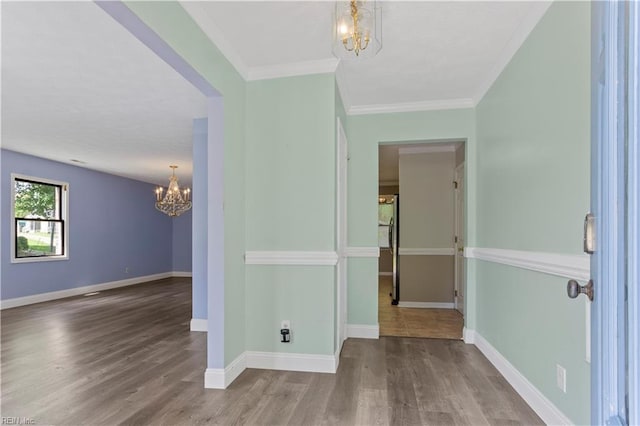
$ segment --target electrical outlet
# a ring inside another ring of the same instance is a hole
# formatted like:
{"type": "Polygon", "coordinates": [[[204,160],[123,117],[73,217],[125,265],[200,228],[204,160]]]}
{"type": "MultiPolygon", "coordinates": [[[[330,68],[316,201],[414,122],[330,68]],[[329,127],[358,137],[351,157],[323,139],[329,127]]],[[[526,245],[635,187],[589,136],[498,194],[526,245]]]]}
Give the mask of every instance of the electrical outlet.
{"type": "Polygon", "coordinates": [[[566,393],[566,372],[565,368],[564,368],[558,364],[557,363],[556,375],[557,385],[559,389],[566,393]]]}
{"type": "Polygon", "coordinates": [[[289,320],[282,320],[281,325],[281,329],[291,329],[290,322],[289,320]]]}
{"type": "Polygon", "coordinates": [[[124,271],[127,275],[129,272],[129,267],[125,267],[124,271]]]}

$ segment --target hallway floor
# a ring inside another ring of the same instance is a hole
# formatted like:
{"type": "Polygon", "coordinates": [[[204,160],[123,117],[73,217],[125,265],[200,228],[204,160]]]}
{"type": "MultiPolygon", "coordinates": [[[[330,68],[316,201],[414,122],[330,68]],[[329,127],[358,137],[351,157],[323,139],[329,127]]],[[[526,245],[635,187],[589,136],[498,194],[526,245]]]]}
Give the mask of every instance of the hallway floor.
{"type": "Polygon", "coordinates": [[[475,346],[452,340],[398,338],[383,337],[378,340],[348,339],[344,345],[337,374],[326,374],[247,369],[225,390],[203,389],[203,378],[206,365],[206,333],[188,331],[191,312],[190,278],[174,278],[99,293],[94,296],[82,296],[1,311],[1,411],[3,416],[25,418],[36,424],[66,425],[71,424],[111,425],[122,424],[159,425],[228,424],[251,425],[445,425],[543,424],[537,416],[475,346]]]}
{"type": "Polygon", "coordinates": [[[397,306],[391,305],[392,278],[388,276],[379,276],[379,292],[378,317],[381,336],[414,337],[450,339],[462,340],[463,317],[459,312],[453,309],[433,309],[411,308],[401,308],[397,306]]]}

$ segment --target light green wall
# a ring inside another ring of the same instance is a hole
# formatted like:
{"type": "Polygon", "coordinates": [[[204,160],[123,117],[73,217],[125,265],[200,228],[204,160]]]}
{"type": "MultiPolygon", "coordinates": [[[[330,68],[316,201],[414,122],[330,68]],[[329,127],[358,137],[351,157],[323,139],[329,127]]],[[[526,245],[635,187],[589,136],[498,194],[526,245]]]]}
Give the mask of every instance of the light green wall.
{"type": "MultiPolygon", "coordinates": [[[[590,5],[585,2],[559,2],[553,4],[477,107],[477,246],[574,254],[581,253],[582,220],[589,207],[590,47],[590,5]]],[[[585,308],[583,299],[569,300],[566,295],[566,279],[480,261],[472,262],[476,277],[477,330],[552,402],[577,424],[589,424],[589,365],[585,361],[585,308]],[[560,392],[555,385],[556,363],[567,369],[567,394],[560,392]]]]}
{"type": "MultiPolygon", "coordinates": [[[[333,74],[314,75],[249,82],[247,86],[246,181],[246,227],[247,251],[333,251],[335,247],[335,82],[333,74]]],[[[335,285],[334,268],[330,266],[301,267],[297,266],[255,266],[247,266],[246,279],[246,298],[247,326],[246,345],[248,350],[324,354],[334,354],[335,307],[335,285]],[[291,320],[294,338],[291,344],[283,344],[278,341],[280,320],[291,320]]]]}
{"type": "Polygon", "coordinates": [[[281,266],[247,265],[247,325],[247,350],[254,351],[300,353],[330,355],[334,355],[334,266],[281,266]],[[280,343],[279,331],[282,320],[291,320],[292,340],[289,344],[280,343]]]}
{"type": "Polygon", "coordinates": [[[177,2],[143,2],[134,1],[125,3],[135,14],[151,28],[224,96],[224,149],[225,153],[224,186],[225,260],[225,366],[244,351],[245,339],[245,275],[243,259],[245,248],[245,82],[232,66],[177,2]]]}
{"type": "Polygon", "coordinates": [[[334,249],[335,199],[335,154],[334,77],[331,73],[249,82],[247,86],[246,222],[247,226],[247,250],[305,250],[318,251],[334,249]]]}
{"type": "MultiPolygon", "coordinates": [[[[348,246],[377,247],[378,166],[378,143],[383,142],[402,143],[426,141],[459,140],[466,140],[467,194],[467,240],[471,246],[475,241],[475,182],[473,178],[475,171],[475,112],[471,109],[348,116],[347,121],[349,152],[348,193],[348,246]]],[[[377,310],[378,273],[377,259],[358,259],[350,258],[348,262],[348,280],[349,284],[348,299],[349,323],[355,324],[378,325],[377,310]]],[[[465,320],[467,327],[473,327],[475,317],[473,280],[467,279],[467,314],[465,320]]]]}

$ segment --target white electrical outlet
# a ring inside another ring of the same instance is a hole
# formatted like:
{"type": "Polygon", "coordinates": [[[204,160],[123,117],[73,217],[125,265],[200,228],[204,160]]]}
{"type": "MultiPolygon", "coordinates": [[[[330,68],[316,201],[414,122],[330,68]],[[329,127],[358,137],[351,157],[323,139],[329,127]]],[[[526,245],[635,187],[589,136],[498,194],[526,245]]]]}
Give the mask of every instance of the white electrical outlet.
{"type": "Polygon", "coordinates": [[[124,272],[128,274],[129,272],[129,267],[125,267],[124,272]]]}
{"type": "Polygon", "coordinates": [[[557,365],[556,376],[557,384],[558,388],[564,392],[565,394],[566,392],[566,372],[565,368],[564,368],[558,364],[557,365]]]}
{"type": "Polygon", "coordinates": [[[281,325],[281,329],[291,329],[290,322],[289,320],[282,320],[281,325]]]}

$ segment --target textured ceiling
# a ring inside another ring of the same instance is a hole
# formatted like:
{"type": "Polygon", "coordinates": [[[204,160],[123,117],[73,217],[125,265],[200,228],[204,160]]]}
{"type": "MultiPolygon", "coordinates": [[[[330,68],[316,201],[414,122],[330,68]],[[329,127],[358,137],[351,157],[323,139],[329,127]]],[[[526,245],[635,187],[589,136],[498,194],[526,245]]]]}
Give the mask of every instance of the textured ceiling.
{"type": "MultiPolygon", "coordinates": [[[[85,167],[159,184],[166,184],[170,164],[177,164],[180,181],[187,184],[191,178],[191,119],[206,116],[205,98],[171,68],[92,2],[2,2],[2,147],[8,149],[68,163],[73,159],[83,161],[85,167]]],[[[247,80],[338,70],[338,82],[347,107],[352,114],[381,111],[466,107],[475,105],[547,8],[549,2],[377,2],[383,8],[383,48],[376,57],[362,61],[338,61],[331,53],[333,1],[233,2],[208,1],[204,2],[181,2],[185,9],[247,80]]]]}
{"type": "MultiPolygon", "coordinates": [[[[430,107],[474,106],[548,6],[549,2],[533,1],[484,2],[480,1],[378,1],[382,9],[383,46],[378,55],[369,59],[339,62],[338,71],[340,88],[348,108],[365,112],[381,106],[417,105],[418,110],[430,107]]],[[[326,71],[326,66],[337,63],[331,52],[333,2],[324,1],[282,2],[258,2],[252,1],[230,2],[183,2],[183,5],[203,30],[223,51],[246,78],[251,79],[295,74],[295,64],[315,64],[319,71],[326,71]]]]}
{"type": "Polygon", "coordinates": [[[74,159],[86,162],[81,166],[149,182],[167,184],[171,163],[179,166],[177,173],[183,184],[191,181],[192,136],[191,127],[193,118],[206,116],[206,99],[197,90],[101,9],[92,2],[2,2],[2,148],[69,163],[74,159]]]}

